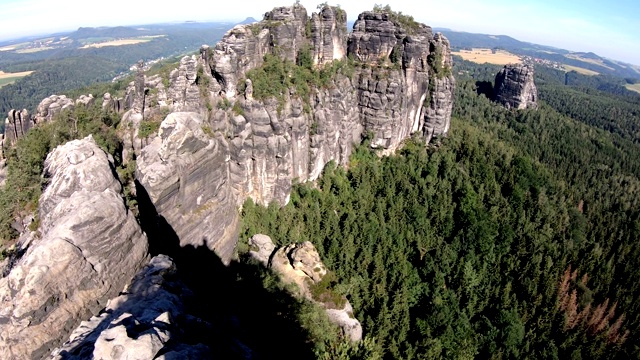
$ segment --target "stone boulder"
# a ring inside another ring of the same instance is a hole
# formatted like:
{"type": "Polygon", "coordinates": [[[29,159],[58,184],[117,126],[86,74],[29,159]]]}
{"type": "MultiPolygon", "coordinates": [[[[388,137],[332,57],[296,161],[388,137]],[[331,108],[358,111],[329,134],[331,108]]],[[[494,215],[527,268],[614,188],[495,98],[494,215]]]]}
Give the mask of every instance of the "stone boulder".
{"type": "Polygon", "coordinates": [[[0,280],[0,359],[24,359],[41,358],[62,342],[79,323],[101,309],[108,299],[116,295],[147,260],[147,241],[132,213],[125,208],[121,185],[115,177],[113,159],[97,146],[90,135],[86,139],[72,141],[53,150],[46,158],[44,174],[49,183],[39,200],[40,238],[32,241],[26,249],[20,249],[24,254],[15,264],[7,276],[0,280]]]}
{"type": "Polygon", "coordinates": [[[50,359],[78,360],[91,358],[107,360],[128,359],[207,359],[213,357],[210,348],[194,339],[202,338],[198,331],[212,327],[201,319],[188,314],[185,301],[193,297],[191,291],[179,280],[176,267],[172,259],[165,255],[160,255],[155,257],[135,275],[133,279],[116,298],[111,299],[99,315],[93,317],[88,321],[84,321],[71,335],[68,341],[52,352],[50,359]]]}
{"type": "Polygon", "coordinates": [[[275,249],[275,246],[272,241],[270,237],[260,234],[256,234],[249,239],[249,245],[251,250],[249,256],[261,263],[263,266],[268,267],[269,265],[270,259],[275,249]]]}
{"type": "Polygon", "coordinates": [[[340,327],[344,335],[352,341],[360,341],[362,337],[362,327],[360,323],[353,315],[353,309],[348,300],[344,299],[344,306],[338,308],[332,303],[328,301],[323,302],[312,295],[311,287],[321,282],[327,273],[327,270],[314,246],[309,241],[299,244],[292,244],[268,253],[269,249],[276,249],[269,235],[256,234],[249,241],[250,246],[249,257],[255,259],[276,272],[283,282],[296,284],[299,295],[324,307],[330,321],[340,327]]]}
{"type": "Polygon", "coordinates": [[[501,104],[508,109],[524,109],[528,108],[537,109],[538,94],[534,79],[534,66],[527,64],[513,64],[511,65],[505,65],[503,69],[496,75],[494,93],[495,97],[495,101],[501,104]]]}

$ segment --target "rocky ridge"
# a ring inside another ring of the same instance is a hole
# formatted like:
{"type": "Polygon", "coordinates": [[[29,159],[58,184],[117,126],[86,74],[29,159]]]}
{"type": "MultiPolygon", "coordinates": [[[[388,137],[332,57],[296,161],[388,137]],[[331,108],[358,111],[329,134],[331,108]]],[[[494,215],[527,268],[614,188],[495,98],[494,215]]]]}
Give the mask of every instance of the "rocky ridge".
{"type": "Polygon", "coordinates": [[[505,65],[503,69],[496,75],[494,92],[496,101],[508,109],[512,108],[517,110],[529,108],[536,109],[537,105],[538,95],[534,80],[534,69],[532,65],[526,64],[514,64],[512,65],[505,65]]]}
{"type": "Polygon", "coordinates": [[[298,295],[318,304],[324,308],[331,322],[340,327],[345,337],[352,341],[360,341],[362,337],[362,327],[360,323],[353,315],[353,309],[347,298],[342,298],[343,304],[337,304],[328,296],[324,296],[329,289],[323,289],[324,293],[318,297],[314,295],[312,287],[319,284],[327,274],[327,270],[314,246],[309,241],[299,244],[293,244],[277,249],[268,235],[256,234],[248,240],[250,248],[249,256],[263,265],[275,271],[285,283],[294,283],[298,291],[298,295]]]}
{"type": "Polygon", "coordinates": [[[66,336],[78,323],[103,307],[106,300],[116,294],[136,272],[147,257],[147,240],[132,214],[125,207],[120,183],[114,176],[113,159],[98,147],[90,135],[82,140],[75,140],[57,148],[48,155],[45,164],[45,174],[49,183],[39,200],[40,236],[32,236],[30,243],[20,244],[20,252],[24,253],[6,276],[0,279],[0,359],[33,359],[46,355],[62,336],[66,336]]]}

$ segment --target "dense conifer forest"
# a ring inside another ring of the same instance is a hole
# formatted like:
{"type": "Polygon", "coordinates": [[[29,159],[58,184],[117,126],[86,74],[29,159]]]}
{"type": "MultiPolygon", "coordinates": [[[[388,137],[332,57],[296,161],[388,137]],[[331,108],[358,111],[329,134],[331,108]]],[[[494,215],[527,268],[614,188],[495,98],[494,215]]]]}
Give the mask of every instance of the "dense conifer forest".
{"type": "MultiPolygon", "coordinates": [[[[336,290],[349,298],[369,340],[365,357],[399,358],[556,358],[560,359],[635,358],[639,356],[638,274],[640,255],[636,241],[640,234],[640,147],[637,140],[640,103],[629,93],[618,94],[587,79],[568,85],[564,74],[537,68],[541,103],[539,110],[509,111],[491,102],[486,93],[498,67],[460,62],[453,71],[459,78],[450,135],[427,147],[412,139],[394,156],[380,158],[365,144],[356,149],[347,170],[329,163],[319,181],[295,186],[289,205],[261,207],[248,200],[243,207],[242,242],[255,233],[269,234],[279,245],[308,240],[315,244],[327,266],[337,274],[336,290]]],[[[319,346],[327,355],[336,346],[319,346]]],[[[365,351],[353,351],[359,358],[365,351]]]]}

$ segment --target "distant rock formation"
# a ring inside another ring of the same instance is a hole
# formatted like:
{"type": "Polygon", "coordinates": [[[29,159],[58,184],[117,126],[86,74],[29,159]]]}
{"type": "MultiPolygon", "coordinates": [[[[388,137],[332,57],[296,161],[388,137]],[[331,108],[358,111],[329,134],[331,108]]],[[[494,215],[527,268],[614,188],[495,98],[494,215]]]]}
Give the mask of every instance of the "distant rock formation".
{"type": "Polygon", "coordinates": [[[52,95],[47,98],[43,99],[37,107],[37,111],[35,117],[35,123],[48,122],[52,120],[54,116],[62,111],[62,110],[71,109],[76,105],[73,99],[71,99],[64,95],[52,95]]]}
{"type": "Polygon", "coordinates": [[[496,75],[494,92],[496,101],[508,109],[524,109],[528,108],[537,109],[538,96],[537,89],[534,82],[534,69],[532,65],[524,64],[516,64],[514,65],[505,65],[503,69],[496,75]]]}
{"type": "Polygon", "coordinates": [[[348,300],[344,298],[344,305],[338,306],[327,299],[315,299],[310,288],[315,284],[320,283],[326,274],[327,270],[314,246],[308,241],[301,244],[293,244],[277,249],[268,235],[257,234],[248,240],[251,248],[249,255],[267,267],[273,269],[285,283],[296,283],[299,295],[324,307],[330,321],[339,326],[346,337],[352,341],[360,341],[362,337],[362,327],[360,323],[353,315],[353,309],[348,300]]]}
{"type": "Polygon", "coordinates": [[[107,299],[116,295],[146,261],[148,245],[146,239],[134,217],[125,207],[120,183],[114,176],[113,159],[97,146],[90,136],[82,140],[75,140],[58,147],[49,154],[45,162],[45,174],[49,184],[39,199],[40,237],[29,244],[20,244],[20,251],[24,253],[6,276],[0,280],[0,359],[25,359],[42,358],[80,323],[103,307],[107,299]]]}
{"type": "Polygon", "coordinates": [[[14,146],[18,139],[24,136],[28,131],[28,130],[34,126],[34,121],[31,117],[26,109],[20,111],[12,109],[8,113],[8,115],[5,121],[5,130],[1,148],[6,149],[9,147],[14,146]]]}
{"type": "Polygon", "coordinates": [[[171,258],[162,254],[155,257],[141,270],[136,274],[130,284],[115,298],[109,300],[106,308],[76,329],[64,345],[54,351],[49,359],[62,360],[72,360],[97,359],[108,360],[131,359],[207,359],[213,358],[210,347],[196,341],[203,336],[199,333],[202,329],[212,326],[201,319],[187,313],[184,302],[194,294],[178,279],[176,267],[171,258]]]}

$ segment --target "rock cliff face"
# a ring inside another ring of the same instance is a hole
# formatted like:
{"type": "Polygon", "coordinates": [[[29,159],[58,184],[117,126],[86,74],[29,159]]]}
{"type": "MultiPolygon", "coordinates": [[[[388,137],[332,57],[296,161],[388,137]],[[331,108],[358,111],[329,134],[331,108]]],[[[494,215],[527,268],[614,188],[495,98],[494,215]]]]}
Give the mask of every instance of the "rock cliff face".
{"type": "Polygon", "coordinates": [[[503,69],[496,75],[494,92],[496,101],[504,106],[508,109],[512,108],[516,109],[537,108],[538,93],[534,81],[534,70],[533,66],[525,64],[518,64],[514,65],[505,65],[503,69]]]}
{"type": "Polygon", "coordinates": [[[18,139],[25,135],[30,128],[35,124],[33,120],[26,109],[19,111],[12,109],[9,112],[5,122],[5,130],[2,145],[3,149],[15,145],[18,139]]]}
{"type": "Polygon", "coordinates": [[[371,145],[387,153],[394,152],[410,134],[417,134],[427,141],[447,133],[451,114],[454,85],[449,42],[440,34],[434,34],[429,26],[418,24],[407,30],[390,14],[367,12],[360,15],[350,36],[346,31],[346,13],[338,8],[326,7],[310,17],[301,5],[273,9],[261,22],[236,26],[213,48],[203,47],[199,58],[185,57],[176,71],[172,72],[166,101],[174,111],[189,111],[190,115],[170,116],[161,126],[161,137],[141,152],[143,160],[138,162],[140,183],[147,191],[158,212],[179,235],[182,244],[207,245],[228,261],[236,240],[233,231],[213,230],[236,225],[234,206],[240,205],[248,198],[265,205],[273,201],[283,205],[288,202],[292,180],[307,181],[316,179],[329,160],[346,166],[354,144],[361,143],[364,134],[372,134],[371,145]],[[246,78],[248,72],[263,65],[265,55],[270,54],[292,63],[298,62],[307,50],[316,69],[327,67],[338,61],[353,71],[337,71],[327,85],[314,88],[308,98],[303,98],[291,89],[280,94],[280,98],[255,98],[254,82],[246,78]],[[192,129],[177,136],[185,146],[169,145],[177,129],[192,129]],[[183,146],[171,155],[166,151],[183,146]]]}
{"type": "Polygon", "coordinates": [[[204,132],[204,119],[197,113],[171,113],[162,123],[157,137],[149,145],[144,148],[137,162],[137,177],[157,211],[171,226],[180,240],[180,246],[192,245],[196,247],[204,245],[215,251],[226,263],[230,260],[235,248],[237,237],[238,212],[236,208],[236,201],[231,195],[228,185],[228,169],[225,165],[229,151],[219,137],[214,138],[204,132]]]}
{"type": "Polygon", "coordinates": [[[83,319],[87,318],[104,306],[105,301],[118,293],[147,259],[147,240],[133,216],[125,207],[121,192],[121,185],[114,176],[113,160],[89,137],[82,140],[75,140],[57,148],[48,155],[45,164],[45,175],[48,179],[48,185],[39,200],[40,238],[21,246],[24,254],[7,276],[0,280],[0,359],[32,359],[44,356],[83,319]]]}
{"type": "Polygon", "coordinates": [[[360,341],[362,337],[362,327],[359,321],[353,317],[353,309],[348,300],[344,299],[344,303],[339,306],[324,298],[319,299],[314,297],[311,288],[316,284],[320,283],[327,273],[327,270],[315,248],[309,241],[301,244],[293,244],[276,250],[270,237],[260,234],[256,234],[248,241],[252,249],[248,255],[275,271],[285,283],[295,283],[299,292],[298,296],[301,296],[324,307],[329,319],[341,328],[345,336],[352,341],[360,341]]]}
{"type": "Polygon", "coordinates": [[[50,359],[70,360],[95,359],[111,360],[126,359],[207,359],[212,358],[211,350],[205,345],[196,341],[203,336],[197,333],[201,328],[212,327],[201,319],[188,314],[184,302],[194,294],[178,279],[176,266],[171,259],[163,254],[155,257],[141,270],[135,276],[129,285],[116,298],[110,299],[105,309],[73,331],[69,340],[61,347],[54,350],[50,359]]]}

